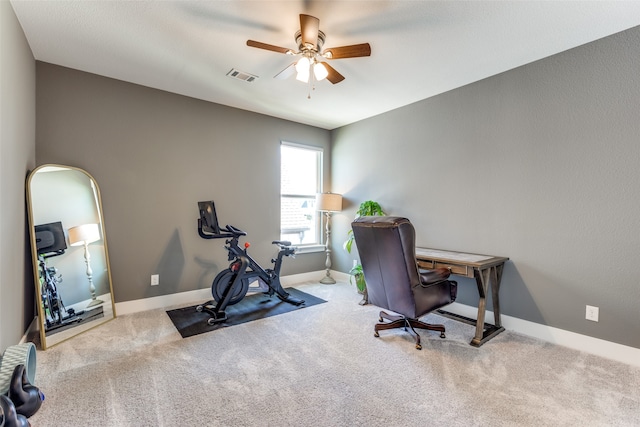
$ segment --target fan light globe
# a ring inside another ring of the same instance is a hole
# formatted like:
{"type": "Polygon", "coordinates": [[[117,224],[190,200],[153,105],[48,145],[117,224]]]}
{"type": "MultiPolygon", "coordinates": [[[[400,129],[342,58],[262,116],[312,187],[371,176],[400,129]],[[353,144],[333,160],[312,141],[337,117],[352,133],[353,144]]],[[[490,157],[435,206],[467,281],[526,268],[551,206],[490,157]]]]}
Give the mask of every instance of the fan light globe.
{"type": "Polygon", "coordinates": [[[306,71],[298,72],[296,78],[296,80],[306,83],[308,83],[310,75],[309,71],[307,69],[306,71]]]}
{"type": "Polygon", "coordinates": [[[309,59],[305,56],[300,59],[297,63],[295,67],[297,72],[300,73],[304,73],[308,74],[309,73],[309,69],[310,63],[309,59]]]}
{"type": "Polygon", "coordinates": [[[310,73],[310,67],[311,63],[308,57],[304,56],[296,63],[295,69],[296,68],[297,73],[296,80],[307,83],[309,81],[310,73]]]}
{"type": "Polygon", "coordinates": [[[328,72],[326,68],[323,63],[316,63],[313,68],[314,68],[314,74],[317,81],[320,81],[324,79],[328,76],[328,72]]]}

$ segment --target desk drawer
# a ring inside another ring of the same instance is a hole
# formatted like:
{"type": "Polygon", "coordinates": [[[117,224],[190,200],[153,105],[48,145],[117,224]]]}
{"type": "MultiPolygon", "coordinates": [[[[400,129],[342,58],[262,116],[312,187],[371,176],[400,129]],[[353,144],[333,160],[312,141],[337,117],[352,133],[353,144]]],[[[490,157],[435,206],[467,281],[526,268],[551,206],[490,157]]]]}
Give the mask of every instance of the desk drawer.
{"type": "Polygon", "coordinates": [[[419,268],[426,269],[433,269],[435,264],[436,263],[430,260],[428,261],[422,260],[418,260],[418,264],[419,268]]]}
{"type": "Polygon", "coordinates": [[[429,260],[419,260],[418,265],[420,268],[427,269],[446,268],[450,270],[452,274],[474,278],[473,269],[468,266],[442,262],[429,260]]]}

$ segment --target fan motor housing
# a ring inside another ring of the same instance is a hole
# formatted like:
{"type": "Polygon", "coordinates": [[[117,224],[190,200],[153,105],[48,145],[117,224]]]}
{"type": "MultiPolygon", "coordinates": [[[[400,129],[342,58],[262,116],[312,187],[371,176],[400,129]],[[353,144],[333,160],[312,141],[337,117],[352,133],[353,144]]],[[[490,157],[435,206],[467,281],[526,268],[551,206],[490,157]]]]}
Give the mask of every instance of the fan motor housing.
{"type": "Polygon", "coordinates": [[[302,35],[299,29],[295,34],[295,40],[298,47],[299,51],[303,52],[309,50],[317,52],[321,52],[322,47],[325,41],[325,33],[319,30],[318,33],[318,39],[316,45],[316,49],[311,48],[311,49],[306,46],[302,44],[302,35]]]}

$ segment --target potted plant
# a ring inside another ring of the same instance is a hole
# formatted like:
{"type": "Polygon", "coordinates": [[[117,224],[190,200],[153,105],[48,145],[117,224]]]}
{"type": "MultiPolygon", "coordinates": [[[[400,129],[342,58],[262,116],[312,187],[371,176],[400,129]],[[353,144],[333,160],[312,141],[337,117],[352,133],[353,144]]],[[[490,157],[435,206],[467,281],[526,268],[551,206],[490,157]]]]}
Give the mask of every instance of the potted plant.
{"type": "Polygon", "coordinates": [[[352,279],[355,279],[355,282],[358,293],[364,294],[366,288],[366,284],[362,267],[361,263],[354,263],[354,265],[349,272],[350,276],[350,283],[353,283],[352,279]]]}
{"type": "MultiPolygon", "coordinates": [[[[356,212],[356,219],[361,216],[384,216],[386,215],[379,204],[379,203],[369,200],[368,201],[362,202],[356,212]]],[[[347,239],[343,245],[344,249],[349,253],[351,253],[352,246],[354,241],[353,230],[349,230],[347,239]]]]}
{"type": "MultiPolygon", "coordinates": [[[[368,303],[366,289],[366,284],[362,267],[360,263],[354,261],[354,265],[349,272],[350,276],[350,283],[352,283],[352,277],[355,281],[358,292],[364,295],[363,299],[359,304],[364,305],[368,303]]],[[[363,216],[384,216],[386,215],[379,203],[369,200],[368,201],[362,202],[356,212],[356,218],[363,216]]],[[[343,245],[344,249],[349,253],[351,253],[354,240],[353,230],[349,230],[347,239],[343,245]]]]}

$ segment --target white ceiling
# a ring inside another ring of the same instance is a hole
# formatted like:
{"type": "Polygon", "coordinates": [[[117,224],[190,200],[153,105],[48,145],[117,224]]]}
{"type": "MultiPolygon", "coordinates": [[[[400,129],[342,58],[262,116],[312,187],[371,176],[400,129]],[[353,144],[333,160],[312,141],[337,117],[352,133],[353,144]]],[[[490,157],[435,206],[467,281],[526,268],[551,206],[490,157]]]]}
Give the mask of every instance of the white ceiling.
{"type": "Polygon", "coordinates": [[[406,105],[632,27],[640,25],[640,1],[350,1],[291,0],[287,1],[186,1],[52,1],[10,0],[36,59],[47,62],[192,97],[328,129],[332,129],[406,105]],[[335,86],[327,81],[319,82],[308,100],[309,86],[290,78],[284,81],[272,78],[295,59],[289,56],[246,46],[247,38],[296,50],[294,34],[298,29],[300,12],[320,18],[320,29],[326,33],[325,48],[369,42],[372,49],[371,57],[332,60],[331,65],[347,78],[335,86]],[[259,76],[257,80],[250,83],[225,76],[233,68],[259,76]]]}

